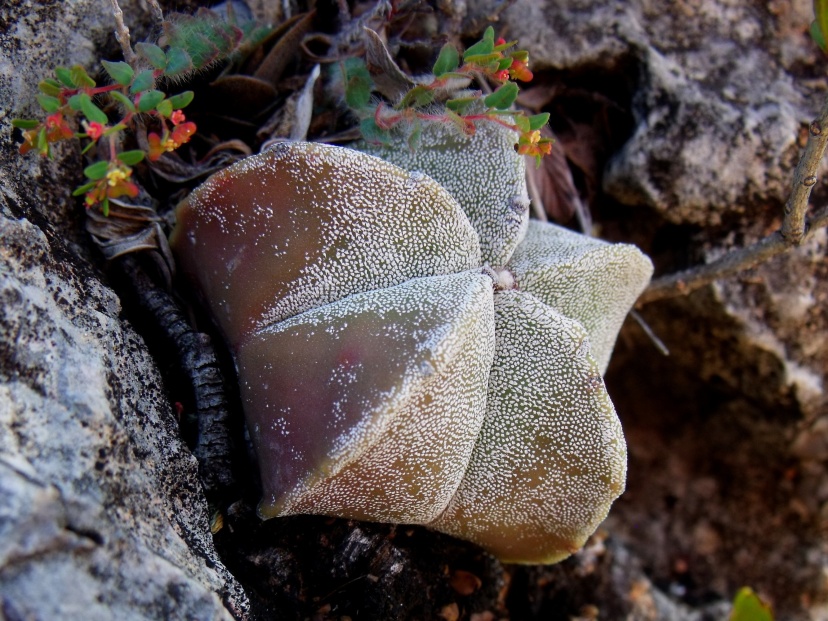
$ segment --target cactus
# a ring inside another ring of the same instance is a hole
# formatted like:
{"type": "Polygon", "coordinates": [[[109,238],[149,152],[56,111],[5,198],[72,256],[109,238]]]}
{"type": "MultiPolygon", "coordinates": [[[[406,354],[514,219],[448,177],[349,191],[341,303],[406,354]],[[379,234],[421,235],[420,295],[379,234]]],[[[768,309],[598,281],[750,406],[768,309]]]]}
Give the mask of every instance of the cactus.
{"type": "Polygon", "coordinates": [[[397,165],[352,149],[307,143],[284,143],[218,173],[191,194],[177,209],[178,223],[170,241],[180,265],[211,310],[236,359],[245,413],[262,472],[262,517],[315,512],[365,520],[420,524],[475,542],[502,559],[521,563],[556,562],[578,549],[597,526],[625,485],[626,449],[621,428],[601,377],[622,319],[652,273],[650,261],[632,246],[607,244],[543,223],[527,223],[521,160],[511,144],[484,129],[472,137],[450,141],[424,135],[420,154],[397,165]]]}

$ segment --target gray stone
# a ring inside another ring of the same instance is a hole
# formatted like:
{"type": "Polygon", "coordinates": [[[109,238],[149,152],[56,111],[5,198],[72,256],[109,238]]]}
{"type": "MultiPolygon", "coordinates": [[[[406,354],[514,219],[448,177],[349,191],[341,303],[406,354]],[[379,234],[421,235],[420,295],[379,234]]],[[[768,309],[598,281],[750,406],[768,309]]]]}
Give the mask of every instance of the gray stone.
{"type": "MultiPolygon", "coordinates": [[[[4,2],[0,17],[0,105],[0,443],[0,617],[11,619],[229,619],[245,610],[246,596],[216,556],[209,530],[208,511],[198,480],[196,462],[182,441],[161,377],[142,339],[122,317],[121,303],[90,262],[77,201],[68,195],[78,182],[78,147],[59,147],[54,162],[18,155],[12,136],[10,117],[31,115],[37,81],[56,64],[91,66],[113,27],[109,1],[95,0],[53,1],[4,2]]],[[[144,21],[135,3],[121,3],[135,24],[144,21]]]]}

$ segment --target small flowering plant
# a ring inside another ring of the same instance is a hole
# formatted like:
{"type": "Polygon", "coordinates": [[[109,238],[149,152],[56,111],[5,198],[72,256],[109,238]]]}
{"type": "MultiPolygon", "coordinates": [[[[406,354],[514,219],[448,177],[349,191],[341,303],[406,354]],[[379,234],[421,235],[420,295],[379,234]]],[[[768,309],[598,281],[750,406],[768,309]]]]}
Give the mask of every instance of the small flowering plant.
{"type": "Polygon", "coordinates": [[[194,63],[183,48],[173,47],[166,52],[154,44],[143,43],[136,45],[139,59],[150,66],[137,72],[129,63],[101,61],[112,83],[99,86],[79,64],[71,68],[57,67],[53,76],[40,82],[37,100],[47,115],[45,120],[15,119],[11,123],[22,131],[23,141],[19,149],[21,154],[36,150],[41,156],[52,157],[52,144],[62,140],[78,138],[85,142],[83,154],[94,149],[98,160],[83,169],[88,182],[75,189],[73,196],[84,195],[87,208],[98,207],[104,215],[109,215],[110,199],[138,196],[139,188],[132,179],[133,167],[146,158],[152,161],[188,142],[196,130],[195,124],[188,121],[182,111],[193,99],[193,92],[187,91],[169,96],[155,87],[161,77],[172,77],[192,69],[194,63]],[[146,149],[122,150],[124,131],[135,130],[135,119],[140,116],[150,119],[160,132],[148,132],[146,149]]]}
{"type": "Polygon", "coordinates": [[[433,78],[430,82],[414,84],[393,106],[383,102],[375,103],[372,98],[373,83],[366,65],[359,60],[345,65],[346,101],[362,118],[361,129],[366,140],[383,143],[383,134],[403,124],[414,127],[409,140],[412,147],[416,146],[422,122],[454,123],[464,134],[473,135],[478,121],[493,122],[518,132],[517,153],[534,156],[538,164],[541,158],[551,152],[552,139],[541,137],[540,129],[548,122],[549,113],[526,115],[524,111],[511,109],[520,91],[516,81],[529,82],[534,78],[528,66],[529,56],[526,50],[514,50],[517,41],[508,42],[501,38],[495,39],[494,29],[488,26],[481,40],[472,45],[461,55],[452,44],[444,45],[432,69],[433,78]],[[476,77],[487,79],[497,87],[494,91],[485,95],[480,91],[463,90],[476,77]],[[435,103],[444,99],[444,107],[435,112],[435,103]]]}

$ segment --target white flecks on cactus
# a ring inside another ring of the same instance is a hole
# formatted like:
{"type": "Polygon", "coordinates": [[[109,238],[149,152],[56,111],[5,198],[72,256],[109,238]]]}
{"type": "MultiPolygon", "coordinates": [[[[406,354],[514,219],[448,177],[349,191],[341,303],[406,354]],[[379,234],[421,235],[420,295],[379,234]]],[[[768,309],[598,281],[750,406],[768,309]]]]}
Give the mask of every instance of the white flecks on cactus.
{"type": "MultiPolygon", "coordinates": [[[[409,172],[370,156],[342,147],[296,143],[251,158],[209,179],[180,206],[172,244],[185,273],[193,280],[227,336],[236,359],[247,421],[260,463],[264,492],[261,511],[266,517],[314,512],[368,520],[419,523],[472,541],[512,562],[554,562],[572,553],[596,527],[625,485],[625,441],[601,377],[622,319],[650,276],[649,261],[632,247],[611,245],[534,222],[523,242],[524,216],[508,215],[508,196],[525,196],[522,165],[515,166],[513,143],[497,133],[481,143],[424,136],[428,172],[450,187],[448,192],[413,166],[409,172]],[[479,239],[457,203],[500,197],[477,210],[465,207],[483,239],[479,239]],[[591,354],[590,341],[598,341],[597,356],[591,354]]],[[[481,124],[476,137],[489,135],[481,124]]]]}
{"type": "Polygon", "coordinates": [[[521,290],[530,292],[565,316],[578,320],[589,331],[592,353],[598,363],[602,374],[606,371],[618,332],[630,308],[648,283],[653,271],[652,262],[634,246],[627,244],[611,244],[581,235],[555,225],[532,221],[526,235],[509,262],[509,268],[514,275],[521,290]]]}
{"type": "Polygon", "coordinates": [[[183,273],[196,282],[204,300],[208,300],[220,326],[233,346],[247,333],[296,314],[358,292],[389,287],[416,277],[459,272],[480,264],[479,239],[456,202],[440,185],[422,175],[413,175],[379,159],[347,149],[307,143],[281,144],[220,171],[198,188],[177,208],[178,223],[170,242],[179,249],[178,262],[183,273]],[[419,240],[415,247],[406,242],[415,238],[419,240]]]}
{"type": "Polygon", "coordinates": [[[358,294],[304,313],[260,331],[241,345],[238,356],[243,401],[257,454],[262,455],[264,498],[259,511],[266,516],[295,513],[325,513],[353,518],[410,523],[429,523],[445,508],[464,476],[485,412],[486,390],[494,349],[494,319],[491,281],[479,271],[417,279],[390,288],[358,294]]]}
{"type": "Polygon", "coordinates": [[[607,514],[611,503],[625,488],[626,450],[621,427],[604,387],[596,361],[589,355],[588,336],[580,324],[557,313],[530,294],[515,290],[498,292],[495,296],[496,351],[489,381],[487,414],[466,474],[449,507],[433,526],[441,530],[479,543],[505,561],[550,563],[558,561],[579,549],[607,514]]]}
{"type": "Polygon", "coordinates": [[[529,214],[529,201],[526,187],[524,158],[516,153],[514,146],[517,140],[516,132],[490,121],[479,122],[474,136],[466,136],[455,127],[437,123],[425,124],[417,148],[411,149],[403,136],[391,136],[388,146],[363,143],[358,144],[359,149],[378,156],[406,170],[425,173],[444,187],[455,197],[479,235],[483,262],[493,266],[504,266],[525,232],[529,214]]]}

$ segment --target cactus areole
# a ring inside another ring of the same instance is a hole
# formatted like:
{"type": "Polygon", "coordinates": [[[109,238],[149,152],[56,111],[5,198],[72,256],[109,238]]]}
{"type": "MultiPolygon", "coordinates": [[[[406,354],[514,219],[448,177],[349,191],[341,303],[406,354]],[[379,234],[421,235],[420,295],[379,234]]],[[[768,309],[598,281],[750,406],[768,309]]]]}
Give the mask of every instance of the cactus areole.
{"type": "Polygon", "coordinates": [[[497,127],[492,135],[456,138],[425,137],[418,162],[396,164],[356,150],[314,143],[284,143],[215,174],[179,205],[171,242],[182,272],[190,279],[222,331],[235,358],[248,428],[259,460],[263,489],[259,512],[265,518],[303,513],[422,525],[476,543],[506,562],[553,563],[575,552],[600,523],[625,485],[626,451],[622,430],[601,378],[622,320],[651,275],[651,262],[632,245],[612,245],[529,219],[521,159],[497,127]],[[448,175],[462,175],[463,183],[440,183],[448,175]]]}

